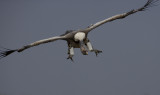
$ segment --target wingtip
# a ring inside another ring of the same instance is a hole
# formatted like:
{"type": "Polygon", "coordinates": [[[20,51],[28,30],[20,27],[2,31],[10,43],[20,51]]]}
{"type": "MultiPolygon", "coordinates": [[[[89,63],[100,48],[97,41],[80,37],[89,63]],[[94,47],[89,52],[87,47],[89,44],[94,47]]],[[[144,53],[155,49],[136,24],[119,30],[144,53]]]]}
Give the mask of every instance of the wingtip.
{"type": "Polygon", "coordinates": [[[0,59],[1,59],[11,54],[16,51],[18,50],[12,50],[4,48],[1,47],[0,54],[0,59]],[[3,49],[3,50],[2,51],[2,49],[3,49]]]}
{"type": "Polygon", "coordinates": [[[141,8],[141,11],[145,11],[146,10],[150,7],[156,6],[156,4],[154,4],[160,0],[148,0],[146,4],[141,8]]]}

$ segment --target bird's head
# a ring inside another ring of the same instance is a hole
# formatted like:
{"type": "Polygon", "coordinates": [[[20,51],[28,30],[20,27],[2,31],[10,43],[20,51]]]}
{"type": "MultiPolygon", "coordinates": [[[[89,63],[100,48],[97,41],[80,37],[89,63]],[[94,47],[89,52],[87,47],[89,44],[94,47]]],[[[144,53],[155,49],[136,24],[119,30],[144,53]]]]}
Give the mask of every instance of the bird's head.
{"type": "Polygon", "coordinates": [[[88,55],[88,50],[84,47],[86,46],[81,45],[80,49],[82,54],[84,55],[88,55]]]}
{"type": "Polygon", "coordinates": [[[83,55],[88,55],[88,50],[87,50],[85,45],[83,41],[85,39],[86,35],[86,34],[82,32],[79,32],[74,35],[74,40],[79,42],[80,48],[81,51],[83,55]]]}

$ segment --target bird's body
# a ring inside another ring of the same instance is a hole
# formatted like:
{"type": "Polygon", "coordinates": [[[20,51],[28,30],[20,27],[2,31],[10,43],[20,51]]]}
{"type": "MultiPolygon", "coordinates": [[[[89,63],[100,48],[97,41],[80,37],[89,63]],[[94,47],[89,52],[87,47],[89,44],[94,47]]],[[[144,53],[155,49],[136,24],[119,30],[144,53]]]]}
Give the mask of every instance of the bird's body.
{"type": "Polygon", "coordinates": [[[4,51],[0,51],[0,58],[7,56],[12,53],[16,51],[19,52],[21,52],[31,47],[32,47],[42,44],[55,41],[58,40],[63,40],[67,41],[68,47],[68,55],[69,53],[68,59],[71,59],[73,62],[72,56],[73,58],[74,52],[74,48],[80,48],[81,51],[83,55],[88,55],[88,51],[93,52],[95,52],[96,56],[99,53],[103,52],[101,51],[93,48],[93,47],[88,38],[88,34],[89,32],[105,23],[113,21],[117,19],[122,19],[130,15],[140,11],[144,11],[148,8],[154,3],[159,0],[148,0],[148,2],[142,7],[138,9],[132,10],[128,12],[116,15],[109,18],[105,19],[101,21],[91,25],[84,29],[76,30],[72,30],[66,31],[66,33],[59,36],[57,36],[41,40],[37,41],[22,47],[22,48],[12,50],[8,49],[7,49],[4,51]]]}

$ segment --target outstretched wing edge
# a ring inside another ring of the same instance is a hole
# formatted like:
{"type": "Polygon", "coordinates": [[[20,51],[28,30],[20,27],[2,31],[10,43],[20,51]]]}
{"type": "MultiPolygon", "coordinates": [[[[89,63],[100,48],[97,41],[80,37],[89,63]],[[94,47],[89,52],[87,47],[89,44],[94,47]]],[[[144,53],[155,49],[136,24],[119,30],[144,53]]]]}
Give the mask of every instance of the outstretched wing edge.
{"type": "Polygon", "coordinates": [[[98,22],[88,27],[87,26],[87,30],[90,30],[85,32],[89,32],[94,29],[108,22],[114,21],[114,20],[118,19],[122,19],[130,15],[140,11],[143,11],[148,10],[146,9],[153,6],[155,2],[160,1],[158,0],[148,0],[146,4],[142,7],[138,9],[134,9],[128,12],[116,15],[108,18],[104,20],[98,22]]]}
{"type": "Polygon", "coordinates": [[[65,35],[63,36],[57,36],[45,39],[33,42],[33,43],[27,45],[22,47],[23,48],[15,49],[10,49],[2,48],[1,46],[0,51],[0,59],[9,55],[17,51],[17,52],[21,52],[29,48],[42,44],[52,42],[58,40],[65,40],[66,36],[65,35]],[[3,49],[3,50],[2,51],[2,49],[3,49]]]}
{"type": "Polygon", "coordinates": [[[63,36],[56,36],[54,37],[49,38],[45,39],[44,39],[37,41],[34,42],[19,49],[16,50],[19,52],[20,52],[31,47],[32,47],[42,44],[52,42],[58,40],[63,40],[67,37],[63,36]]]}

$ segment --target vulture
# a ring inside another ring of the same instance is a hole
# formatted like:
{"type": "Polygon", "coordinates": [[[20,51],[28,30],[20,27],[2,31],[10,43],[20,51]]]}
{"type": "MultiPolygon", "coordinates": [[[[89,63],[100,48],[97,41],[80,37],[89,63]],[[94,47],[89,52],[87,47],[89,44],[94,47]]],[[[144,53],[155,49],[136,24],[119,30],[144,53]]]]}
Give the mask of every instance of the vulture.
{"type": "Polygon", "coordinates": [[[0,53],[0,59],[9,55],[15,52],[19,52],[19,53],[23,51],[32,47],[40,45],[46,43],[53,42],[57,40],[63,40],[67,41],[68,47],[68,55],[67,59],[71,59],[73,61],[74,52],[74,48],[80,48],[82,54],[84,55],[88,55],[88,52],[93,52],[97,55],[96,56],[100,53],[102,53],[102,51],[94,48],[93,47],[89,39],[88,38],[88,33],[94,29],[108,22],[110,22],[118,19],[122,19],[130,15],[138,12],[147,10],[148,8],[153,6],[154,5],[156,4],[153,4],[159,0],[148,0],[143,6],[137,9],[134,9],[124,13],[116,15],[113,16],[98,22],[94,24],[92,24],[84,29],[72,30],[67,30],[64,34],[57,36],[52,37],[50,38],[44,39],[37,41],[34,42],[17,49],[13,49],[1,48],[0,53]]]}

